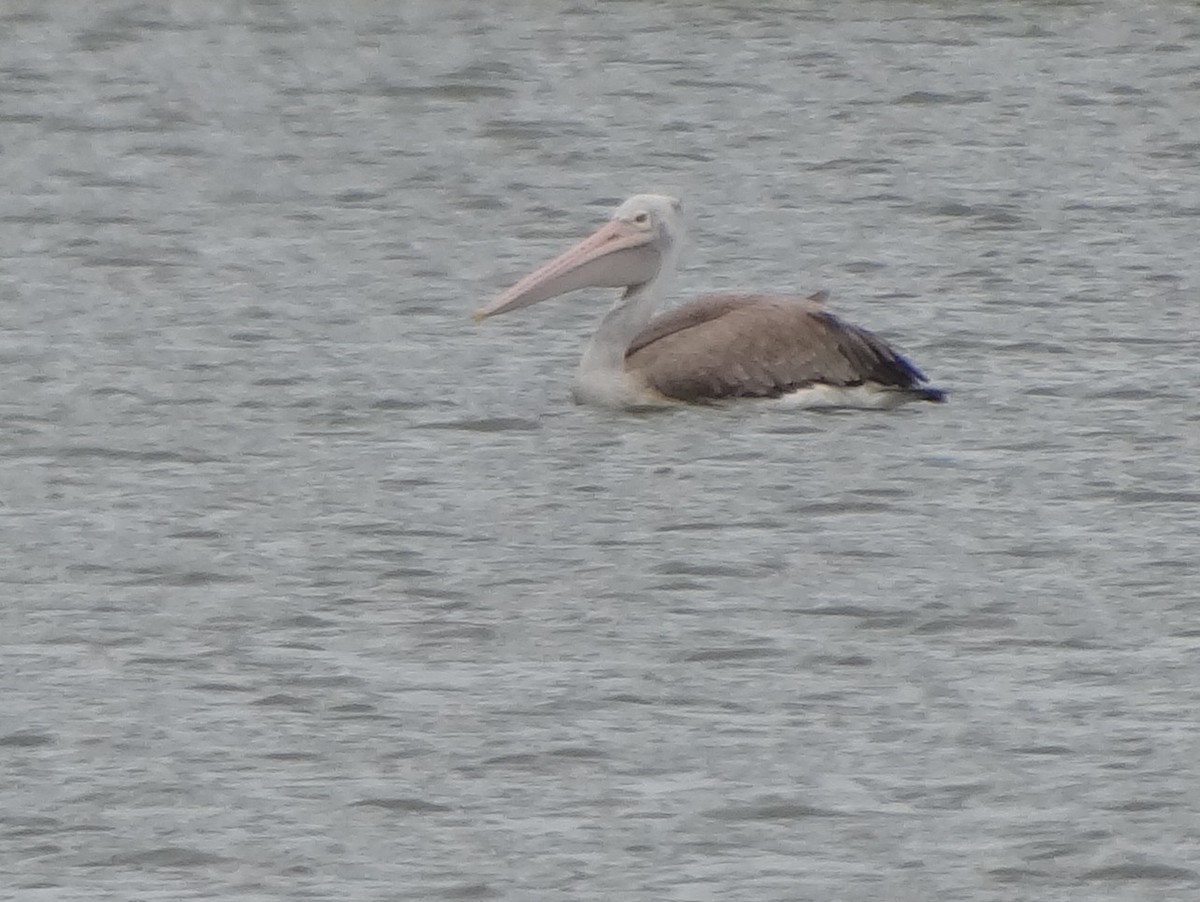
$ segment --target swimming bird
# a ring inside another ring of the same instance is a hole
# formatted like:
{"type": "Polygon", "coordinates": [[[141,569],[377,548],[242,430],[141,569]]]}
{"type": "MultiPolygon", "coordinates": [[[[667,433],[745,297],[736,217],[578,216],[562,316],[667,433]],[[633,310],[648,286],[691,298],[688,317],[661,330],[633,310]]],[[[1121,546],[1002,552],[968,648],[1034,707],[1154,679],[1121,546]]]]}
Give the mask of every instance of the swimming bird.
{"type": "Polygon", "coordinates": [[[668,195],[642,194],[627,199],[597,231],[513,285],[473,314],[475,321],[506,313],[576,290],[591,287],[621,288],[621,296],[605,315],[584,352],[576,376],[573,395],[577,403],[620,408],[770,399],[800,407],[890,408],[909,401],[943,402],[945,393],[928,385],[923,373],[878,335],[843,320],[824,309],[825,291],[805,298],[766,294],[711,294],[657,315],[667,282],[676,269],[685,233],[681,201],[668,195]]]}

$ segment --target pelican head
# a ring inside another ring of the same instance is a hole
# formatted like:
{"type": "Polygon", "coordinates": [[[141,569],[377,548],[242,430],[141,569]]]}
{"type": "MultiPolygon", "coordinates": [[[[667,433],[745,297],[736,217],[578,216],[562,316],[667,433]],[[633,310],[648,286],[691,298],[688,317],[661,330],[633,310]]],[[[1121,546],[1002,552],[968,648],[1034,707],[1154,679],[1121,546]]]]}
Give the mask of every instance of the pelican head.
{"type": "Polygon", "coordinates": [[[682,204],[678,199],[664,195],[642,194],[630,198],[617,207],[609,221],[592,234],[521,280],[472,315],[476,321],[531,305],[544,300],[586,287],[616,287],[628,289],[654,281],[664,269],[670,267],[683,234],[682,204]]]}

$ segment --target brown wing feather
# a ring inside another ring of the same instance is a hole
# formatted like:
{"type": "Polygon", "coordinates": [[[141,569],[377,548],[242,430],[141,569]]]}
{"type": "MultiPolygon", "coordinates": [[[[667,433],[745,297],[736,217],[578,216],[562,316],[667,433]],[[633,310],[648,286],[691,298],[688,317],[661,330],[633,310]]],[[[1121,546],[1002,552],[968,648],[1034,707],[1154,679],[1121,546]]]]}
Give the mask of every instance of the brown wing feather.
{"type": "Polygon", "coordinates": [[[792,390],[820,384],[847,387],[870,383],[902,389],[918,389],[925,378],[915,367],[874,333],[846,323],[820,308],[820,300],[748,295],[710,295],[668,312],[652,321],[632,342],[626,354],[627,366],[663,395],[680,400],[715,400],[739,397],[777,397],[792,390]]]}

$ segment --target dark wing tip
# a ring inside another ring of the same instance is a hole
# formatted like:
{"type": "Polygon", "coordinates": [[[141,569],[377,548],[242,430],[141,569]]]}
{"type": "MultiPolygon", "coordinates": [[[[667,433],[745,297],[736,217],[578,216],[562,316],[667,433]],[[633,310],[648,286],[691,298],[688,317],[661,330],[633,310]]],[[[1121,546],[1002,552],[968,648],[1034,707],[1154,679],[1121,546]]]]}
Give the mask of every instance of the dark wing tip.
{"type": "Polygon", "coordinates": [[[935,403],[944,403],[947,399],[947,393],[942,390],[931,387],[924,387],[913,390],[918,399],[935,403]]]}

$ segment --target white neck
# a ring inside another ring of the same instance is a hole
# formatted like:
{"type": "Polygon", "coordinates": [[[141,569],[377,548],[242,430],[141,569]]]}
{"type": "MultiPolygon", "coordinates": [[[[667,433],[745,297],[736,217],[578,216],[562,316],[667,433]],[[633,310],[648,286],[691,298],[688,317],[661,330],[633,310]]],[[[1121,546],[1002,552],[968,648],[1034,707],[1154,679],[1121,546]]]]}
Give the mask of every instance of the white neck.
{"type": "Polygon", "coordinates": [[[578,402],[617,406],[642,402],[644,390],[630,379],[625,366],[626,352],[634,340],[649,323],[659,308],[677,262],[678,248],[668,246],[657,274],[650,281],[627,289],[602,319],[596,331],[586,347],[576,374],[575,395],[578,402]]]}
{"type": "Polygon", "coordinates": [[[649,322],[658,306],[651,282],[627,290],[617,302],[605,315],[585,350],[577,371],[574,390],[575,400],[580,403],[612,407],[622,407],[644,403],[644,390],[631,379],[625,365],[626,351],[636,337],[649,322]]]}
{"type": "Polygon", "coordinates": [[[653,282],[628,288],[602,319],[597,330],[587,345],[579,366],[579,382],[589,382],[596,378],[610,377],[623,371],[626,352],[634,339],[648,324],[657,307],[656,293],[650,290],[653,286],[653,282]]]}

